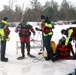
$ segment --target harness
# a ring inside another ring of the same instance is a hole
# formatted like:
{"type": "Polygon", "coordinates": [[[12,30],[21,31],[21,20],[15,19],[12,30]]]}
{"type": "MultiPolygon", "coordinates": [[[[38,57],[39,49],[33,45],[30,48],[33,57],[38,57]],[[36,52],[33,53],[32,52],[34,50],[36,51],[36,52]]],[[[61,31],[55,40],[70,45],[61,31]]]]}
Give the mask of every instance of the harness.
{"type": "Polygon", "coordinates": [[[53,34],[52,29],[52,24],[44,23],[46,24],[42,27],[43,29],[44,34],[43,32],[44,37],[45,36],[48,36],[53,34]]]}
{"type": "Polygon", "coordinates": [[[0,23],[0,39],[3,40],[9,40],[11,39],[7,36],[10,34],[10,30],[8,28],[8,22],[4,21],[3,19],[0,23]]]}
{"type": "Polygon", "coordinates": [[[29,25],[26,25],[26,27],[21,27],[21,31],[19,33],[19,37],[24,37],[32,35],[31,34],[29,25]]]}
{"type": "Polygon", "coordinates": [[[73,29],[73,32],[71,36],[72,38],[76,38],[76,27],[71,27],[67,30],[72,29],[73,29]]]}

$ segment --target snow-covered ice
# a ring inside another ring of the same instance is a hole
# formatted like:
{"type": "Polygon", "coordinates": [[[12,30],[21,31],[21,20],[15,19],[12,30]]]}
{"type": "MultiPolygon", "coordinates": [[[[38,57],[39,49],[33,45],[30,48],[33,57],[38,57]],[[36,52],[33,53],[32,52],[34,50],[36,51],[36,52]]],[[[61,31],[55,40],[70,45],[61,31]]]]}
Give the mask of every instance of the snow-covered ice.
{"type": "MultiPolygon", "coordinates": [[[[50,61],[40,60],[38,62],[34,62],[34,58],[32,58],[28,57],[26,53],[28,52],[25,50],[25,54],[26,58],[23,60],[17,60],[16,58],[21,55],[20,53],[20,49],[18,49],[18,54],[16,54],[16,41],[20,41],[19,40],[18,34],[14,32],[15,28],[14,26],[14,28],[10,28],[11,32],[10,36],[11,40],[7,42],[6,55],[7,58],[8,56],[9,60],[8,62],[0,62],[0,75],[67,75],[69,73],[74,72],[74,69],[76,69],[76,60],[62,60],[54,62],[53,63],[50,59],[50,61]]],[[[67,28],[72,26],[76,27],[76,25],[56,25],[55,28],[54,30],[53,28],[54,34],[52,38],[53,42],[54,40],[56,44],[57,44],[59,40],[62,36],[60,32],[62,30],[60,29],[67,28]]],[[[32,54],[38,57],[38,53],[37,50],[38,51],[41,49],[34,50],[36,49],[31,49],[31,54],[32,54]]],[[[42,36],[37,31],[36,34],[34,37],[34,39],[36,39],[36,40],[42,36]]],[[[72,43],[74,50],[75,51],[74,45],[75,45],[73,42],[72,43]]],[[[35,29],[35,27],[37,26],[33,25],[35,29]]],[[[31,36],[32,37],[33,39],[33,36],[31,36]]]]}

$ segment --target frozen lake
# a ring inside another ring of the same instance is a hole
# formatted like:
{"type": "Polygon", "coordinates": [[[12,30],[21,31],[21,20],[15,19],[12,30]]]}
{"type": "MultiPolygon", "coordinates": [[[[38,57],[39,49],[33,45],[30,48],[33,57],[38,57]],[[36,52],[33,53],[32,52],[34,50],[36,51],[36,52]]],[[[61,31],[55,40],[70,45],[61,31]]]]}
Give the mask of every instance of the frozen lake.
{"type": "MultiPolygon", "coordinates": [[[[11,40],[7,42],[6,55],[7,58],[8,56],[9,60],[8,62],[0,62],[0,75],[68,75],[68,73],[74,72],[74,69],[76,69],[76,60],[62,60],[55,62],[50,61],[52,60],[48,61],[42,60],[38,60],[38,62],[34,62],[34,58],[32,58],[28,57],[26,53],[27,53],[25,48],[25,59],[23,60],[17,60],[16,58],[21,55],[20,53],[20,49],[18,49],[18,54],[16,54],[16,41],[20,41],[19,40],[18,34],[14,32],[15,28],[14,26],[14,28],[10,28],[11,32],[10,36],[11,40]]],[[[59,40],[62,36],[60,32],[62,28],[63,30],[65,27],[65,29],[72,26],[72,27],[76,27],[76,25],[55,25],[55,29],[53,29],[54,33],[54,34],[52,38],[53,42],[54,40],[56,44],[57,44],[59,40]]],[[[41,33],[36,31],[36,35],[35,36],[31,35],[31,39],[32,38],[36,40],[38,40],[42,39],[41,37],[41,33]]],[[[38,51],[41,49],[31,49],[31,54],[32,54],[38,57],[38,51]]],[[[72,43],[74,50],[75,51],[74,45],[75,45],[73,42],[72,43]]],[[[34,28],[36,27],[35,23],[34,25],[33,23],[34,28]]],[[[37,27],[39,27],[38,25],[37,27]]],[[[34,46],[34,43],[33,44],[34,46]]]]}

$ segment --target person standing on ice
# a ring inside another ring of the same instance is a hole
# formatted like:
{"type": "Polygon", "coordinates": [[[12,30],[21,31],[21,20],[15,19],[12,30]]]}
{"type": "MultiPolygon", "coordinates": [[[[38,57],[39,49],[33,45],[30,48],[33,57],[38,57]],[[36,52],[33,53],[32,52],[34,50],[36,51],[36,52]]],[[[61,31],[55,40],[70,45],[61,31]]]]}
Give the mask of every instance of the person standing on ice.
{"type": "Polygon", "coordinates": [[[30,58],[31,57],[36,57],[30,54],[30,36],[32,31],[34,36],[36,34],[33,28],[30,24],[27,24],[27,23],[24,19],[15,30],[15,32],[19,32],[20,41],[21,45],[21,50],[22,56],[21,56],[16,59],[24,59],[25,58],[25,54],[24,47],[25,49],[25,44],[26,42],[27,54],[30,58]],[[31,32],[30,33],[30,31],[31,31],[31,32]]]}
{"type": "Polygon", "coordinates": [[[6,62],[8,61],[8,58],[5,57],[6,45],[6,41],[9,41],[11,39],[9,37],[10,31],[8,27],[8,18],[7,17],[3,17],[2,21],[0,23],[0,34],[1,46],[1,61],[6,62]]]}
{"type": "Polygon", "coordinates": [[[42,31],[43,41],[45,47],[47,52],[47,57],[45,57],[45,60],[50,60],[50,58],[53,62],[54,61],[53,58],[53,51],[50,45],[50,42],[53,35],[53,33],[52,29],[54,28],[49,19],[48,18],[48,17],[43,16],[45,15],[41,15],[41,23],[42,21],[41,25],[41,29],[37,28],[35,29],[41,31],[42,31]]]}

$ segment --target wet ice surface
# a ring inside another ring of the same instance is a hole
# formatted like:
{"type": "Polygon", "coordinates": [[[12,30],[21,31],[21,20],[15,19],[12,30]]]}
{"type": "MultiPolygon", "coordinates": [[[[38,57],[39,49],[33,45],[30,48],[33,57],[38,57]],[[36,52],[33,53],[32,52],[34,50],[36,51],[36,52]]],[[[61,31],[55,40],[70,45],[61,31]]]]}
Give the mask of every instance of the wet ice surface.
{"type": "MultiPolygon", "coordinates": [[[[16,41],[19,41],[19,38],[17,34],[15,32],[14,34],[14,29],[16,28],[9,28],[11,29],[11,33],[10,35],[11,39],[8,43],[7,41],[6,56],[7,58],[8,56],[9,60],[8,62],[0,62],[0,75],[67,75],[69,73],[73,73],[74,71],[75,68],[76,70],[76,60],[62,60],[54,62],[50,61],[52,60],[48,61],[43,60],[39,60],[36,62],[34,62],[34,58],[31,58],[27,56],[27,52],[25,49],[25,57],[27,57],[23,60],[17,60],[16,58],[21,55],[20,53],[20,49],[19,48],[19,52],[17,55],[16,52],[16,41]]],[[[61,26],[56,26],[56,29],[54,31],[54,35],[52,40],[53,40],[57,43],[59,39],[61,36],[60,34],[59,32],[60,30],[58,29],[63,27],[61,26]],[[56,35],[55,36],[56,32],[57,31],[58,31],[57,34],[59,34],[60,36],[56,35]],[[56,37],[58,38],[55,38],[56,37]]],[[[35,49],[31,49],[31,54],[32,54],[38,57],[38,53],[35,49]]],[[[35,38],[36,38],[39,36],[36,34],[35,38]]],[[[38,51],[40,50],[39,48],[38,51]]],[[[67,25],[66,27],[68,27],[67,25]]],[[[73,45],[74,47],[74,44],[73,45]]],[[[74,49],[75,51],[75,48],[74,49]]]]}

